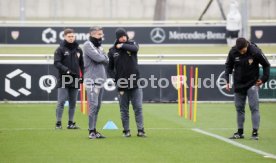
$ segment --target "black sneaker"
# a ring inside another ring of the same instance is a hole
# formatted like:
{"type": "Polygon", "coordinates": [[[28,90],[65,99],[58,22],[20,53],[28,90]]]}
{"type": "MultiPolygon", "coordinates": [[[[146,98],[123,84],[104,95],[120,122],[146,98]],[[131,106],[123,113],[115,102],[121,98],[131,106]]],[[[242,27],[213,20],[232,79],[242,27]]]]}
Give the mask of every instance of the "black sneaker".
{"type": "Polygon", "coordinates": [[[91,133],[90,131],[89,138],[90,139],[98,139],[107,138],[105,136],[98,132],[92,131],[91,133]]]}
{"type": "Polygon", "coordinates": [[[62,129],[62,125],[60,121],[58,121],[57,123],[56,121],[56,125],[55,129],[62,129]]]}
{"type": "Polygon", "coordinates": [[[89,137],[88,135],[89,139],[96,139],[96,133],[94,132],[90,132],[89,137]]]}
{"type": "Polygon", "coordinates": [[[76,122],[69,122],[67,126],[67,129],[79,129],[81,128],[76,125],[76,122]]]}
{"type": "Polygon", "coordinates": [[[105,136],[98,132],[96,132],[96,137],[97,139],[106,138],[105,136]]]}
{"type": "Polygon", "coordinates": [[[131,135],[130,130],[124,130],[123,132],[123,136],[126,137],[131,137],[131,135]]]}
{"type": "Polygon", "coordinates": [[[137,136],[140,137],[146,137],[144,130],[138,130],[137,136]]]}
{"type": "Polygon", "coordinates": [[[231,139],[243,139],[244,137],[244,135],[237,132],[235,133],[234,133],[232,137],[228,138],[231,139]]]}
{"type": "Polygon", "coordinates": [[[258,133],[257,132],[253,132],[251,138],[251,139],[255,140],[259,140],[258,133]]]}

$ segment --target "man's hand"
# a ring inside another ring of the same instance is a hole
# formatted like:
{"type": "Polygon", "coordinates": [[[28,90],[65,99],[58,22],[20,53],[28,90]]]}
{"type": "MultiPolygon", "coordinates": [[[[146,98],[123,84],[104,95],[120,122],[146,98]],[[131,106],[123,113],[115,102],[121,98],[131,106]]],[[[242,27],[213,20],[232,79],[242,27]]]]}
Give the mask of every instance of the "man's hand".
{"type": "Polygon", "coordinates": [[[104,49],[101,45],[99,48],[99,50],[104,51],[104,49]]]}
{"type": "Polygon", "coordinates": [[[230,92],[230,84],[228,82],[226,85],[226,90],[230,92]]]}
{"type": "Polygon", "coordinates": [[[116,47],[118,49],[120,49],[123,45],[123,43],[119,43],[121,44],[117,44],[116,47]]]}
{"type": "Polygon", "coordinates": [[[263,84],[262,80],[258,79],[256,83],[256,86],[259,86],[263,84]]]}
{"type": "Polygon", "coordinates": [[[71,74],[71,72],[72,71],[68,70],[67,69],[66,74],[70,75],[68,74],[71,74]]]}
{"type": "Polygon", "coordinates": [[[74,76],[78,75],[70,70],[68,70],[67,69],[66,74],[73,76],[74,76]]]}

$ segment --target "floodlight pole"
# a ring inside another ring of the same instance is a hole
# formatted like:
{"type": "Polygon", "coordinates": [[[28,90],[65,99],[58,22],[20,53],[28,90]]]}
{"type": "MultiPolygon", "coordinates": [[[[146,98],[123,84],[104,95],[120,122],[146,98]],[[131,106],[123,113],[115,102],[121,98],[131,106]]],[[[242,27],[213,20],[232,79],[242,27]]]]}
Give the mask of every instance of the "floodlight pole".
{"type": "Polygon", "coordinates": [[[25,21],[25,0],[20,0],[20,21],[23,22],[25,21]]]}
{"type": "Polygon", "coordinates": [[[241,10],[242,20],[242,37],[247,38],[245,39],[250,39],[250,30],[248,25],[249,11],[249,0],[242,0],[241,10]]]}

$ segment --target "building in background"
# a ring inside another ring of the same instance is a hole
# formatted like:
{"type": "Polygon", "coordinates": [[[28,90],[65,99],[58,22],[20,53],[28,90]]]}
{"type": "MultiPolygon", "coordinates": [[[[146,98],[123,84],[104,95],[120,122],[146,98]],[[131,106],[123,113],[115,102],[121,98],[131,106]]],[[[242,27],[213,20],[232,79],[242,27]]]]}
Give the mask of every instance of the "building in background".
{"type": "MultiPolygon", "coordinates": [[[[62,21],[71,20],[75,21],[78,20],[91,21],[102,20],[155,20],[180,20],[197,20],[200,14],[210,0],[199,0],[195,1],[185,0],[110,0],[33,0],[0,0],[0,20],[18,20],[22,19],[27,20],[57,20],[62,21]]],[[[249,19],[276,19],[276,12],[275,8],[276,4],[276,0],[250,0],[250,5],[248,6],[249,12],[249,19]]],[[[204,20],[222,20],[219,7],[216,3],[212,3],[208,11],[204,16],[204,20]]],[[[222,7],[227,14],[229,11],[230,0],[221,0],[222,7]]]]}

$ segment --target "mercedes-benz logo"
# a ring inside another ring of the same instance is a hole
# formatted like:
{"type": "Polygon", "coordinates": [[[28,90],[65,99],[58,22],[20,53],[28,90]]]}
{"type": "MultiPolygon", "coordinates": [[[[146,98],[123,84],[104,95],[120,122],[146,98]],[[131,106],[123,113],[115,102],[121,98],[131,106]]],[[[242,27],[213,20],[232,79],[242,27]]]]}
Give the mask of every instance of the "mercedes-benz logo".
{"type": "Polygon", "coordinates": [[[161,43],[165,40],[166,36],[166,34],[164,30],[164,29],[158,27],[153,29],[152,29],[150,33],[151,40],[155,43],[161,43]]]}
{"type": "Polygon", "coordinates": [[[233,77],[231,77],[235,74],[234,73],[233,71],[232,76],[231,74],[229,80],[230,88],[231,88],[229,93],[226,89],[226,80],[224,79],[225,71],[223,71],[219,76],[216,82],[216,84],[219,90],[224,96],[229,97],[234,97],[234,93],[232,88],[233,84],[233,77]]]}

